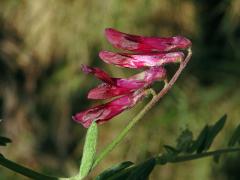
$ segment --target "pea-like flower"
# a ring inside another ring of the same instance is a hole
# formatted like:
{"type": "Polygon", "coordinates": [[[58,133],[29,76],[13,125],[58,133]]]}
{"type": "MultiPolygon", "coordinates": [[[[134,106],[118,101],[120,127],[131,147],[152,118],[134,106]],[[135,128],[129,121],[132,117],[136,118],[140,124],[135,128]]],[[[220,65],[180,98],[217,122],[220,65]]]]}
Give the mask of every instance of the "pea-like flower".
{"type": "Polygon", "coordinates": [[[106,99],[111,98],[117,96],[128,94],[134,91],[141,89],[143,89],[149,86],[155,81],[165,80],[167,78],[166,76],[166,72],[165,68],[160,66],[152,67],[140,73],[134,75],[128,78],[114,78],[110,77],[107,73],[103,71],[98,68],[95,68],[86,66],[82,66],[82,70],[87,73],[91,73],[104,82],[95,88],[89,91],[88,96],[89,99],[106,99]]]}
{"type": "Polygon", "coordinates": [[[74,121],[75,121],[82,124],[85,128],[89,127],[93,121],[95,121],[99,124],[101,124],[111,119],[125,110],[130,108],[132,107],[140,100],[145,96],[146,96],[146,92],[144,91],[139,91],[123,96],[105,104],[90,108],[77,114],[72,117],[74,121]]]}
{"type": "Polygon", "coordinates": [[[134,68],[152,67],[155,66],[161,66],[172,63],[177,63],[181,62],[184,58],[184,53],[180,52],[159,53],[137,54],[117,53],[107,51],[101,51],[99,54],[100,58],[105,62],[109,64],[113,64],[121,67],[134,68]]]}
{"type": "Polygon", "coordinates": [[[99,68],[95,67],[90,67],[85,65],[81,66],[83,71],[88,74],[92,74],[103,82],[95,88],[89,91],[88,96],[89,99],[107,99],[115,97],[115,99],[105,104],[90,108],[73,116],[73,118],[76,122],[80,123],[86,128],[90,126],[93,121],[101,124],[111,119],[125,110],[132,107],[144,97],[147,95],[146,87],[147,88],[156,81],[165,81],[167,77],[167,73],[164,67],[164,65],[172,63],[178,63],[184,60],[185,56],[182,51],[190,47],[192,42],[186,38],[181,36],[169,37],[148,37],[126,34],[110,28],[105,30],[105,34],[108,40],[114,47],[134,52],[135,53],[117,53],[106,51],[100,51],[99,56],[104,62],[118,66],[128,68],[134,68],[136,69],[145,68],[144,71],[127,78],[118,78],[112,77],[107,73],[99,68]]]}
{"type": "Polygon", "coordinates": [[[186,38],[181,36],[167,37],[147,37],[135,35],[128,34],[115,30],[111,28],[107,28],[105,31],[106,36],[108,40],[114,47],[119,48],[125,50],[136,52],[145,52],[143,53],[150,52],[166,52],[179,50],[183,50],[188,48],[192,45],[190,40],[186,38]]]}

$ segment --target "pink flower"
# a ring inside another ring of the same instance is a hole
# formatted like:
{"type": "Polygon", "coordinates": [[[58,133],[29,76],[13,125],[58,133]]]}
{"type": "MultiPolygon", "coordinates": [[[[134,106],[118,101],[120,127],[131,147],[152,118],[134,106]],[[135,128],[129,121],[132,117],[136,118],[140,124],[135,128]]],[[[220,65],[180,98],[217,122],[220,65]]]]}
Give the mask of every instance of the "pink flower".
{"type": "Polygon", "coordinates": [[[99,52],[99,57],[105,62],[109,64],[113,64],[122,67],[133,68],[137,68],[157,66],[162,66],[170,63],[174,63],[181,62],[184,58],[184,53],[180,52],[159,53],[137,54],[115,53],[114,52],[104,51],[99,52]]]}
{"type": "Polygon", "coordinates": [[[182,49],[186,49],[191,46],[191,42],[190,40],[186,38],[181,36],[167,37],[147,37],[135,35],[128,34],[120,32],[111,28],[107,28],[105,31],[106,36],[109,42],[114,46],[121,49],[126,50],[137,52],[157,52],[155,51],[161,52],[165,52],[182,49]]]}
{"type": "Polygon", "coordinates": [[[137,91],[137,92],[132,93],[113,100],[114,101],[109,102],[105,104],[90,108],[77,114],[72,117],[74,121],[75,121],[82,124],[85,128],[88,128],[91,124],[94,120],[95,121],[99,124],[101,124],[109,120],[119,114],[125,110],[130,108],[134,106],[137,102],[143,98],[147,94],[143,91],[141,92],[137,91]]]}
{"type": "MultiPolygon", "coordinates": [[[[164,67],[151,67],[151,68],[125,79],[126,78],[111,78],[108,75],[108,79],[111,79],[113,83],[109,83],[104,79],[100,79],[106,82],[99,85],[99,86],[91,90],[88,94],[88,98],[93,99],[105,99],[110,98],[121,95],[127,94],[136,90],[145,88],[152,84],[154,81],[161,80],[165,80],[166,78],[166,71],[164,67]]],[[[89,69],[88,72],[94,72],[94,68],[85,66],[85,68],[89,69]]]]}
{"type": "Polygon", "coordinates": [[[142,72],[134,75],[128,78],[114,78],[104,71],[98,68],[83,65],[82,69],[85,73],[92,74],[103,82],[95,88],[89,91],[88,96],[89,99],[106,99],[121,96],[105,104],[96,106],[76,114],[72,117],[75,121],[80,123],[86,128],[90,126],[93,121],[101,124],[109,120],[127,109],[132,107],[147,94],[146,93],[145,89],[158,80],[164,80],[167,78],[167,74],[164,65],[168,64],[181,62],[185,57],[184,53],[180,51],[191,47],[191,41],[184,37],[179,36],[163,38],[155,37],[146,37],[127,34],[110,28],[105,31],[108,41],[114,46],[121,49],[135,52],[135,54],[123,53],[117,53],[106,51],[100,51],[99,56],[104,62],[122,67],[139,69],[145,67],[146,69],[142,72]]]}

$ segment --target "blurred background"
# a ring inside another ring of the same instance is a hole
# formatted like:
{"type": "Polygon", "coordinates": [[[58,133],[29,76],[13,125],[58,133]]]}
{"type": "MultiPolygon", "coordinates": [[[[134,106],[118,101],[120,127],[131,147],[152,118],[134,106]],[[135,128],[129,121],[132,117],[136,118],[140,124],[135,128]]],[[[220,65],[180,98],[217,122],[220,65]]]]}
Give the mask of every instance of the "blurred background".
{"type": "MultiPolygon", "coordinates": [[[[114,50],[107,42],[104,36],[104,29],[109,26],[129,33],[150,36],[165,36],[182,35],[191,39],[193,43],[193,56],[189,64],[173,88],[142,120],[130,133],[127,137],[95,170],[91,175],[93,177],[100,172],[114,164],[127,160],[138,162],[163,151],[162,144],[174,144],[177,136],[185,127],[193,129],[195,138],[206,123],[213,124],[224,112],[228,114],[227,126],[222,134],[217,138],[212,149],[225,146],[231,131],[239,123],[240,113],[240,6],[240,0],[185,0],[181,1],[173,0],[101,0],[1,0],[0,7],[0,116],[3,120],[0,124],[0,134],[11,138],[13,142],[8,147],[0,149],[5,156],[19,163],[50,175],[69,176],[77,172],[83,146],[86,129],[71,120],[71,116],[75,113],[93,105],[102,102],[87,100],[86,96],[88,91],[100,82],[93,77],[84,75],[80,70],[80,64],[86,64],[100,67],[116,77],[126,77],[136,72],[104,64],[98,57],[98,51],[103,50],[114,50]]],[[[239,179],[239,172],[240,154],[224,155],[219,164],[214,164],[211,158],[184,163],[155,167],[150,179],[178,180],[189,179],[200,180],[205,179],[210,180],[214,179],[227,180],[239,179]]],[[[106,124],[99,126],[99,135],[98,152],[115,137],[131,119],[150,99],[148,99],[106,124]]],[[[0,166],[0,179],[26,179],[0,166]]],[[[158,83],[155,88],[160,88],[158,83]]]]}

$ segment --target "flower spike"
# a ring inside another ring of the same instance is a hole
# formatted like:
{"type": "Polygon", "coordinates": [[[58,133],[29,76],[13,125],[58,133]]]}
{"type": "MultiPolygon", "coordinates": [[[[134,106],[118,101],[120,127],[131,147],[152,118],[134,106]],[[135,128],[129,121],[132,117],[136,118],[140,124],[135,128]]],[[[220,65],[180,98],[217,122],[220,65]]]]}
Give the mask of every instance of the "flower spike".
{"type": "Polygon", "coordinates": [[[161,80],[165,82],[168,86],[164,86],[165,91],[161,91],[159,96],[167,92],[165,88],[166,87],[170,88],[172,86],[179,74],[186,64],[191,56],[190,52],[185,58],[184,50],[189,50],[191,46],[191,41],[183,36],[165,37],[147,37],[128,34],[110,28],[106,28],[105,33],[107,39],[114,47],[132,52],[134,53],[117,53],[106,51],[101,51],[98,56],[106,63],[115,65],[120,67],[140,69],[141,68],[146,68],[142,72],[134,75],[128,78],[114,78],[104,71],[99,68],[82,65],[82,70],[88,74],[92,74],[103,82],[95,88],[89,91],[88,96],[89,99],[105,99],[117,97],[117,98],[107,103],[90,108],[77,114],[72,117],[76,122],[80,123],[86,128],[90,126],[93,121],[95,121],[100,124],[109,120],[127,109],[132,107],[145,96],[149,93],[149,90],[145,90],[156,81],[161,80]],[[171,81],[167,83],[167,74],[164,67],[166,64],[177,63],[182,62],[179,69],[173,77],[171,81]]]}

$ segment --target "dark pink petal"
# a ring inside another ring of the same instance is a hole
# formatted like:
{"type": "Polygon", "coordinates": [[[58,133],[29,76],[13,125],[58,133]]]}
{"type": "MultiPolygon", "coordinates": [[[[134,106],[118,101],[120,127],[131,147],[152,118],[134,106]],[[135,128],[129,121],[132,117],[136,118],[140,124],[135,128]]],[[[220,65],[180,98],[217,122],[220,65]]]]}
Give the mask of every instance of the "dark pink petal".
{"type": "Polygon", "coordinates": [[[114,79],[112,78],[105,72],[99,68],[91,67],[84,65],[82,65],[82,71],[88,74],[89,73],[93,74],[95,76],[99,79],[103,81],[104,82],[111,84],[115,84],[114,79]]]}
{"type": "Polygon", "coordinates": [[[145,54],[131,54],[121,53],[117,53],[106,51],[101,51],[99,54],[99,56],[103,61],[107,63],[116,65],[121,67],[134,68],[140,68],[148,66],[152,67],[153,66],[160,66],[171,63],[176,63],[182,61],[184,58],[184,53],[180,52],[159,53],[145,54]]]}
{"type": "Polygon", "coordinates": [[[121,49],[126,50],[137,52],[156,52],[156,51],[160,52],[164,52],[176,50],[181,49],[185,49],[191,46],[191,42],[190,40],[186,38],[181,36],[169,37],[147,37],[128,34],[121,32],[111,28],[109,28],[104,31],[109,42],[114,46],[121,49]]]}
{"type": "Polygon", "coordinates": [[[134,90],[132,89],[119,87],[111,85],[104,83],[101,84],[97,87],[89,91],[88,96],[89,99],[107,99],[121,95],[128,94],[134,90]]]}
{"type": "Polygon", "coordinates": [[[76,114],[72,117],[74,121],[75,121],[82,124],[85,128],[88,128],[91,124],[94,120],[95,121],[100,124],[101,124],[111,119],[125,110],[130,108],[132,107],[141,99],[146,95],[145,92],[143,92],[137,91],[137,92],[126,95],[112,101],[105,104],[94,107],[91,108],[76,114]]]}
{"type": "Polygon", "coordinates": [[[100,84],[99,86],[91,90],[88,94],[88,98],[91,99],[106,99],[122,95],[127,94],[136,90],[145,88],[152,84],[154,81],[167,79],[166,78],[166,70],[162,67],[151,67],[151,68],[147,70],[130,77],[126,79],[122,78],[116,78],[116,85],[112,85],[105,83],[100,84]]]}

